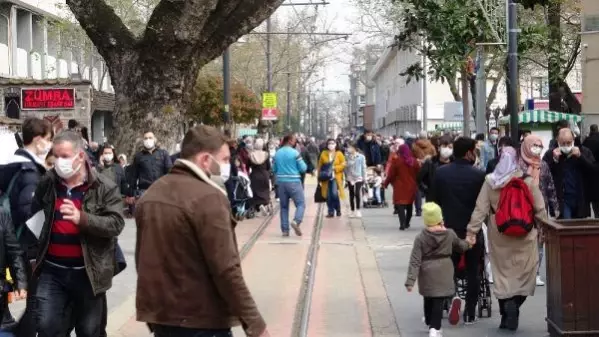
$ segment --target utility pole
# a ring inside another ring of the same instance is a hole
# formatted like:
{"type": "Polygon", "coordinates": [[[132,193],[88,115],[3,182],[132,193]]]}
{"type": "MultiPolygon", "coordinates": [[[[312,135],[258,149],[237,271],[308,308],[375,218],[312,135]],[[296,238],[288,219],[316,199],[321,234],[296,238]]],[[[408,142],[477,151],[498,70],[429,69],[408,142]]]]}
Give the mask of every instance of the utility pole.
{"type": "Polygon", "coordinates": [[[228,47],[224,52],[222,59],[223,61],[223,99],[224,103],[223,116],[223,120],[226,129],[228,127],[231,121],[230,110],[230,102],[231,98],[230,93],[230,53],[228,47]]]}
{"type": "Polygon", "coordinates": [[[477,50],[477,58],[476,87],[476,105],[475,109],[476,113],[476,132],[486,134],[487,129],[486,122],[486,84],[485,53],[483,45],[478,45],[477,50]]]}
{"type": "MultiPolygon", "coordinates": [[[[289,68],[290,64],[289,60],[291,55],[290,50],[289,52],[290,46],[290,34],[287,37],[287,62],[286,66],[287,70],[286,97],[286,123],[288,132],[292,131],[291,130],[291,73],[289,68]]],[[[291,33],[291,27],[288,27],[286,32],[291,33]]]]}
{"type": "Polygon", "coordinates": [[[422,97],[423,101],[422,118],[422,130],[428,132],[427,124],[428,114],[428,91],[427,93],[428,86],[427,61],[427,57],[424,53],[423,56],[423,60],[422,62],[424,71],[423,78],[423,84],[422,88],[423,92],[422,97]]]}
{"type": "Polygon", "coordinates": [[[508,98],[508,107],[510,111],[510,131],[512,140],[517,144],[519,141],[518,129],[519,131],[518,118],[519,103],[518,100],[518,50],[517,41],[519,31],[517,27],[517,3],[512,0],[506,0],[508,3],[508,10],[507,14],[509,38],[508,39],[508,89],[509,93],[508,98]]]}
{"type": "Polygon", "coordinates": [[[311,136],[313,136],[312,129],[311,114],[312,110],[311,99],[311,93],[312,92],[308,91],[307,98],[307,118],[304,119],[304,127],[307,131],[307,133],[311,136]]]}
{"type": "Polygon", "coordinates": [[[271,52],[271,38],[272,28],[271,17],[267,18],[267,23],[266,52],[267,74],[267,91],[271,93],[273,89],[272,84],[272,75],[271,52]]]}

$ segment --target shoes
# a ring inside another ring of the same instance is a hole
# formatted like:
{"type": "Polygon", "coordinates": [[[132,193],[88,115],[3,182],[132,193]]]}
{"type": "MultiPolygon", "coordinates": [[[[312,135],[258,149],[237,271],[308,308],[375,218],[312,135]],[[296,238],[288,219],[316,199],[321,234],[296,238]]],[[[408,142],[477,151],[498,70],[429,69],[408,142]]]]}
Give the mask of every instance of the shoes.
{"type": "Polygon", "coordinates": [[[437,330],[433,328],[432,327],[429,331],[429,337],[442,337],[442,330],[437,330]]]}
{"type": "Polygon", "coordinates": [[[333,218],[334,216],[334,214],[328,214],[324,217],[329,218],[333,218]]]}
{"type": "Polygon", "coordinates": [[[289,237],[289,232],[283,232],[282,235],[284,237],[289,237]]]}
{"type": "Polygon", "coordinates": [[[464,319],[464,324],[467,325],[472,325],[478,322],[478,320],[476,316],[465,316],[464,319]]]}
{"type": "Polygon", "coordinates": [[[300,226],[295,220],[293,221],[292,221],[290,225],[294,231],[297,236],[302,236],[302,232],[300,228],[300,226]]]}
{"type": "Polygon", "coordinates": [[[462,304],[462,299],[457,296],[452,299],[451,304],[449,311],[449,315],[448,319],[450,324],[452,325],[456,325],[459,323],[462,304]]]}
{"type": "Polygon", "coordinates": [[[337,217],[341,217],[342,214],[340,210],[336,212],[337,217]]]}
{"type": "Polygon", "coordinates": [[[351,218],[355,218],[356,217],[355,212],[351,211],[348,217],[351,218]]]}
{"type": "Polygon", "coordinates": [[[269,213],[267,207],[264,205],[260,205],[259,207],[261,215],[263,216],[267,216],[269,213]]]}
{"type": "Polygon", "coordinates": [[[537,275],[536,280],[536,286],[545,286],[545,282],[541,279],[540,275],[537,275]]]}
{"type": "Polygon", "coordinates": [[[362,216],[361,212],[359,210],[354,213],[356,214],[354,214],[356,218],[361,218],[362,216]]]}
{"type": "Polygon", "coordinates": [[[404,226],[400,226],[399,229],[400,231],[404,231],[406,228],[404,226]]]}

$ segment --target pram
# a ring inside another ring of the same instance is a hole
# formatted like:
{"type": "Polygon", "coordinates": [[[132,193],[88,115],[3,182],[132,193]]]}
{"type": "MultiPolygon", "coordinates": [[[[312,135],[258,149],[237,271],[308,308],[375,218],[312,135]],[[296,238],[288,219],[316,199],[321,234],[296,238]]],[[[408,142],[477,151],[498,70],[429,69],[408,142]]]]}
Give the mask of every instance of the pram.
{"type": "Polygon", "coordinates": [[[366,180],[364,184],[364,190],[363,196],[364,194],[363,208],[385,208],[389,206],[386,201],[379,203],[375,195],[375,187],[376,183],[375,180],[377,176],[375,171],[376,167],[368,167],[366,173],[366,180]]]}
{"type": "Polygon", "coordinates": [[[237,221],[240,221],[244,219],[250,219],[255,217],[255,210],[248,206],[252,196],[249,179],[245,175],[239,174],[241,175],[230,177],[226,184],[231,184],[232,188],[231,208],[234,216],[237,221]]]}
{"type": "MultiPolygon", "coordinates": [[[[480,282],[477,307],[478,313],[478,317],[482,318],[485,313],[487,318],[492,316],[492,297],[489,279],[485,270],[485,255],[483,252],[480,257],[479,268],[479,276],[480,282]]],[[[456,295],[465,301],[467,290],[467,280],[465,259],[465,255],[462,255],[455,272],[454,279],[456,287],[456,295]]],[[[451,300],[447,300],[444,310],[449,311],[451,300]]],[[[480,243],[486,246],[486,242],[484,240],[480,243]]],[[[483,247],[482,252],[486,251],[485,247],[483,247]]]]}

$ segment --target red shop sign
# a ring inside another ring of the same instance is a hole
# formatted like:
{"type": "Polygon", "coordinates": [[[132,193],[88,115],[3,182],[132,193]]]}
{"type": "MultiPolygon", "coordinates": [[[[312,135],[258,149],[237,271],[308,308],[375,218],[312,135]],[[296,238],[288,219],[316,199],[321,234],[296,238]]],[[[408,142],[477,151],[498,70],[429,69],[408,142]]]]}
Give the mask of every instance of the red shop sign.
{"type": "Polygon", "coordinates": [[[46,110],[69,109],[74,109],[75,105],[75,89],[59,88],[50,88],[46,89],[21,89],[21,97],[22,101],[21,108],[23,110],[46,110]]]}

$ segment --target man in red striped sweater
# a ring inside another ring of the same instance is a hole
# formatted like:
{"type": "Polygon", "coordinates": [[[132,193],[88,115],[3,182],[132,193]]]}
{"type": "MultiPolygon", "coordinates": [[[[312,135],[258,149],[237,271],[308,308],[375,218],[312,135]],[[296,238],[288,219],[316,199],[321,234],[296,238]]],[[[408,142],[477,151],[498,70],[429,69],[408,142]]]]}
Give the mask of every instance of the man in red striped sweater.
{"type": "Polygon", "coordinates": [[[64,327],[69,322],[62,322],[68,317],[63,311],[68,307],[72,308],[75,318],[75,330],[78,337],[99,337],[103,330],[102,320],[105,300],[105,293],[111,286],[115,268],[115,249],[116,239],[124,227],[121,196],[118,187],[109,179],[96,173],[89,164],[81,137],[75,132],[65,131],[54,138],[53,151],[57,158],[54,169],[48,172],[40,182],[34,195],[33,212],[44,210],[45,220],[39,241],[40,247],[34,272],[34,277],[39,277],[35,295],[37,300],[37,328],[39,337],[57,337],[64,334],[64,327]]]}

